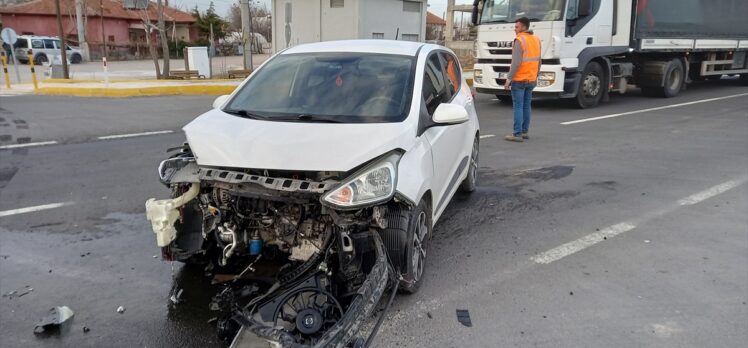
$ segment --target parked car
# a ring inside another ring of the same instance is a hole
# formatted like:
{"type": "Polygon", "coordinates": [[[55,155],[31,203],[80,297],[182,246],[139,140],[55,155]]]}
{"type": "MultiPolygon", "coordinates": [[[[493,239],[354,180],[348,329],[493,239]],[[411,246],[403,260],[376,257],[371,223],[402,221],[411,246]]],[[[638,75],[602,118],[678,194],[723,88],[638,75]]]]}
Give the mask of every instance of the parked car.
{"type": "Polygon", "coordinates": [[[213,281],[226,284],[210,305],[214,309],[224,309],[217,326],[220,336],[230,340],[241,326],[242,336],[248,332],[286,347],[296,344],[325,347],[344,347],[357,337],[360,324],[371,315],[388,288],[393,292],[416,292],[422,284],[427,248],[434,226],[457,191],[471,192],[476,188],[479,147],[479,125],[471,89],[464,80],[456,55],[445,47],[413,42],[378,40],[355,40],[298,45],[273,56],[229,96],[217,97],[213,108],[184,127],[187,143],[159,166],[160,181],[172,189],[172,199],[147,201],[146,210],[164,259],[195,263],[209,263],[213,273],[223,277],[213,281]]]}
{"type": "MultiPolygon", "coordinates": [[[[37,36],[19,36],[17,41],[14,45],[14,52],[18,60],[23,63],[28,63],[28,56],[32,55],[35,64],[40,65],[51,60],[56,56],[61,55],[61,45],[60,41],[57,37],[37,36]]],[[[82,62],[82,54],[80,50],[67,45],[66,53],[68,61],[73,64],[77,64],[82,62]]]]}

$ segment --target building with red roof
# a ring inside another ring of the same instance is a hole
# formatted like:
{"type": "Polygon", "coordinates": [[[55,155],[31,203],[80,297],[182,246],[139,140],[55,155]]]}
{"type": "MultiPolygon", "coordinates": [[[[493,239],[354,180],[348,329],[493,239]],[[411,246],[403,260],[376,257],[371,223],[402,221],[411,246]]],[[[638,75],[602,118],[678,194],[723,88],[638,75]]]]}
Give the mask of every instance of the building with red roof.
{"type": "MultiPolygon", "coordinates": [[[[103,50],[102,43],[106,42],[109,57],[122,58],[143,56],[147,55],[145,22],[149,21],[155,25],[158,18],[157,6],[155,2],[147,0],[87,0],[84,6],[84,12],[86,27],[86,39],[93,57],[100,56],[103,50]]],[[[55,6],[55,0],[34,0],[27,2],[0,8],[3,27],[13,28],[18,35],[58,36],[55,6]]],[[[168,6],[163,9],[169,40],[191,42],[197,39],[198,31],[195,25],[196,19],[189,13],[168,6]]],[[[75,45],[78,41],[78,34],[76,24],[75,0],[60,0],[63,29],[66,39],[75,45]]],[[[156,31],[152,31],[151,37],[157,41],[156,31]]]]}

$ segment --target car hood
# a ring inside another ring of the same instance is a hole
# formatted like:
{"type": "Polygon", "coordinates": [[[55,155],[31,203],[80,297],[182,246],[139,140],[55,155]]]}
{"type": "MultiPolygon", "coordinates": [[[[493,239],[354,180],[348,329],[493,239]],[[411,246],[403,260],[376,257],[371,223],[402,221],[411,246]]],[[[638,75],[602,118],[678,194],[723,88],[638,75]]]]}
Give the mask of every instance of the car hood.
{"type": "Polygon", "coordinates": [[[348,124],[266,121],[249,119],[227,114],[219,110],[214,109],[198,117],[183,128],[198,165],[208,166],[263,169],[311,171],[348,171],[378,156],[395,149],[407,150],[411,147],[415,137],[412,131],[402,123],[374,123],[348,124]]]}

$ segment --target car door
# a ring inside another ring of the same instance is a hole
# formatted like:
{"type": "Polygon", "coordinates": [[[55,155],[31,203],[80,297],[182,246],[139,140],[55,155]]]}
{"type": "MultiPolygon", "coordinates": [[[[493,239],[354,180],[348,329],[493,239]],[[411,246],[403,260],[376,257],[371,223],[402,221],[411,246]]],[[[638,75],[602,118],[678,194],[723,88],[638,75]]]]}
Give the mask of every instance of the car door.
{"type": "MultiPolygon", "coordinates": [[[[470,132],[470,122],[453,125],[441,125],[428,128],[424,133],[431,147],[434,167],[433,184],[432,188],[434,205],[433,209],[434,217],[440,216],[451,196],[460,184],[460,180],[468,165],[469,157],[464,148],[465,140],[470,132]]],[[[462,105],[459,97],[461,76],[457,77],[457,86],[454,86],[455,76],[450,77],[447,70],[448,66],[444,51],[434,51],[427,59],[424,73],[423,90],[422,96],[427,112],[430,118],[440,103],[452,103],[462,105]]],[[[459,72],[459,65],[455,65],[454,68],[459,72]]]]}

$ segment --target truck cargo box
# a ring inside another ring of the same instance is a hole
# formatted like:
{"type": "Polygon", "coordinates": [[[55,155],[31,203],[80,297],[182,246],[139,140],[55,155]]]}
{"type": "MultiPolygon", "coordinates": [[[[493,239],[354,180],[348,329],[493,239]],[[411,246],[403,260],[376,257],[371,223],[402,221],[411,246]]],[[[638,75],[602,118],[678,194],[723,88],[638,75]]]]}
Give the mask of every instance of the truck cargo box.
{"type": "Polygon", "coordinates": [[[656,39],[660,38],[691,39],[748,39],[748,0],[636,0],[635,13],[635,28],[634,39],[656,39]]]}

